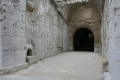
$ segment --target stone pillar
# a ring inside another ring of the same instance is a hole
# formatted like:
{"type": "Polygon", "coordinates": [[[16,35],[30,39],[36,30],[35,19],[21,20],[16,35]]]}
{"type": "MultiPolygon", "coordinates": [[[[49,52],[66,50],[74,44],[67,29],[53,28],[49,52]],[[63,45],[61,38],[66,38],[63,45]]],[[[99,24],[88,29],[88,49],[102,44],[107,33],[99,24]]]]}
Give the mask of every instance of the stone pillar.
{"type": "Polygon", "coordinates": [[[3,10],[2,11],[3,22],[2,23],[2,30],[0,32],[2,32],[2,40],[1,38],[2,42],[2,67],[7,67],[16,65],[20,64],[24,64],[26,60],[25,57],[26,59],[26,53],[24,49],[24,46],[26,42],[25,31],[25,21],[26,5],[26,0],[2,0],[2,1],[1,5],[3,10]]]}
{"type": "Polygon", "coordinates": [[[101,53],[101,37],[100,33],[101,35],[101,30],[97,30],[95,31],[94,32],[94,52],[99,53],[101,53]]]}
{"type": "Polygon", "coordinates": [[[102,17],[102,24],[101,33],[101,37],[102,39],[101,38],[102,42],[102,53],[105,57],[106,58],[108,59],[109,57],[109,1],[107,0],[105,0],[103,12],[104,15],[102,17]]]}
{"type": "MultiPolygon", "coordinates": [[[[2,66],[2,46],[1,42],[2,30],[1,32],[2,28],[2,22],[0,21],[0,69],[2,66]]],[[[0,20],[1,20],[2,15],[0,13],[0,20]]]]}
{"type": "Polygon", "coordinates": [[[109,6],[110,4],[109,9],[109,23],[110,21],[109,26],[109,72],[113,80],[120,80],[120,0],[112,0],[112,2],[109,2],[109,6]]]}
{"type": "MultiPolygon", "coordinates": [[[[2,15],[0,10],[0,68],[2,67],[2,42],[1,41],[2,40],[2,37],[1,36],[2,36],[2,20],[4,20],[2,19],[2,15]]],[[[0,5],[1,5],[1,3],[2,1],[0,0],[0,5]]],[[[0,6],[0,7],[2,7],[0,6]]]]}

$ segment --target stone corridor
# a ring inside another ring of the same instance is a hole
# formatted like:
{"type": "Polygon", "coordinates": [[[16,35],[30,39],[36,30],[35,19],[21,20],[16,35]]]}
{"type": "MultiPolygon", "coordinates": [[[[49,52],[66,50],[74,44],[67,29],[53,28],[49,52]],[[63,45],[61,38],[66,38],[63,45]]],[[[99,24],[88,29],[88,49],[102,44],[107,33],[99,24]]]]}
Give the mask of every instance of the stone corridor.
{"type": "Polygon", "coordinates": [[[28,69],[25,69],[11,74],[3,75],[5,76],[0,76],[0,80],[103,80],[102,71],[102,57],[99,53],[87,52],[66,52],[52,57],[50,57],[46,59],[40,60],[38,63],[31,66],[30,65],[28,69]]]}

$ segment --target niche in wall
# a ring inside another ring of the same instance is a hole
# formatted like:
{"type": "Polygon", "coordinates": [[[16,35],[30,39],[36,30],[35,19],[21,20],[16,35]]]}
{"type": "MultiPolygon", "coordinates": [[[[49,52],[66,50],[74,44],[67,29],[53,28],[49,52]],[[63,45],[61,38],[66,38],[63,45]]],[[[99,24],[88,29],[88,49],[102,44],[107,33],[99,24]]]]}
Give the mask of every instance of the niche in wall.
{"type": "Polygon", "coordinates": [[[27,51],[27,56],[32,56],[32,51],[33,50],[29,49],[27,51]]]}

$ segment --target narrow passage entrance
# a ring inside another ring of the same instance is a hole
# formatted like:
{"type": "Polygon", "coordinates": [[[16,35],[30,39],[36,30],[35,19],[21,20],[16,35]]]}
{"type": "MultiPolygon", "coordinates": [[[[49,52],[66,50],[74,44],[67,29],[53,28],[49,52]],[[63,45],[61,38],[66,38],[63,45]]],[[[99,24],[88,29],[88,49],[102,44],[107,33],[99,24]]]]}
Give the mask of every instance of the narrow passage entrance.
{"type": "Polygon", "coordinates": [[[94,36],[92,32],[93,31],[88,30],[90,29],[84,28],[80,28],[82,29],[77,30],[74,36],[74,51],[90,51],[94,52],[94,36]]]}

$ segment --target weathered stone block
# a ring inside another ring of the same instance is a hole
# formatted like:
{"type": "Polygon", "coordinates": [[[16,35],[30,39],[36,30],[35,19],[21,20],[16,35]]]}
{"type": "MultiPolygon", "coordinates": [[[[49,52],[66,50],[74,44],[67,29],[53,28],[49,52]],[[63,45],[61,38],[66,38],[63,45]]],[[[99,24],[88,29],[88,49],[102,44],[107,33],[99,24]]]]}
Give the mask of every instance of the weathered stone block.
{"type": "Polygon", "coordinates": [[[27,61],[29,66],[33,64],[37,63],[38,59],[38,57],[36,56],[27,56],[26,59],[26,63],[27,61]]]}
{"type": "Polygon", "coordinates": [[[3,55],[4,57],[2,59],[2,67],[4,67],[13,66],[14,64],[14,51],[9,51],[11,50],[7,51],[3,51],[3,55]]]}
{"type": "Polygon", "coordinates": [[[26,44],[25,43],[24,48],[26,51],[29,49],[33,50],[33,45],[31,44],[26,44]]]}
{"type": "Polygon", "coordinates": [[[104,72],[104,80],[112,80],[112,79],[109,73],[108,72],[104,72]]]}
{"type": "Polygon", "coordinates": [[[104,72],[108,72],[108,60],[107,59],[103,59],[102,62],[103,73],[104,72]]]}
{"type": "Polygon", "coordinates": [[[23,63],[25,64],[21,64],[13,66],[2,68],[0,70],[0,75],[5,75],[6,74],[15,72],[21,70],[28,68],[28,63],[23,63]]]}
{"type": "Polygon", "coordinates": [[[26,51],[25,50],[21,50],[17,49],[19,50],[15,50],[14,57],[14,61],[15,59],[14,63],[15,65],[20,64],[22,64],[26,62],[26,51]]]}
{"type": "Polygon", "coordinates": [[[2,35],[7,36],[13,36],[13,22],[9,21],[4,21],[2,27],[2,35]]]}
{"type": "Polygon", "coordinates": [[[33,3],[29,1],[27,1],[27,5],[25,6],[27,6],[27,10],[30,12],[33,12],[34,8],[35,8],[33,3]]]}
{"type": "Polygon", "coordinates": [[[19,6],[20,10],[25,11],[26,11],[26,0],[20,0],[20,5],[19,6]]]}
{"type": "Polygon", "coordinates": [[[21,1],[19,0],[12,0],[13,3],[19,3],[21,1]]]}

